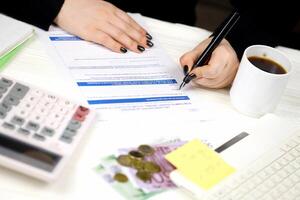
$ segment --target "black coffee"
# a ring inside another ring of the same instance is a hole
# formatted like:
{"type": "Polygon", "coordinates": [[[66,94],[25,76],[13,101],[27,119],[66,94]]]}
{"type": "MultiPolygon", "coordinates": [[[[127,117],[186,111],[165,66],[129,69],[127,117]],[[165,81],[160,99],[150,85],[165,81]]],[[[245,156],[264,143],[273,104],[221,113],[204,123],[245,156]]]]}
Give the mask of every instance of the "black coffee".
{"type": "Polygon", "coordinates": [[[266,72],[272,73],[275,74],[284,74],[288,72],[281,66],[281,65],[274,61],[270,59],[264,57],[252,56],[250,57],[248,57],[248,59],[253,65],[262,70],[266,72]]]}

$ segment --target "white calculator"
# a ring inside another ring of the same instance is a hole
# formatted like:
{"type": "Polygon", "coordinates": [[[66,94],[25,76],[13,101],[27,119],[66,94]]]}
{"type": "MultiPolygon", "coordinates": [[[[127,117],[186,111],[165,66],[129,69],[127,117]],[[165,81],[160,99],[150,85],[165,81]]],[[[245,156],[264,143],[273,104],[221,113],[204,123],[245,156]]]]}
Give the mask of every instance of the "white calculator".
{"type": "Polygon", "coordinates": [[[95,112],[87,108],[65,99],[51,94],[44,90],[22,83],[11,78],[0,76],[0,165],[48,182],[55,180],[74,151],[80,140],[87,130],[95,116],[95,112]]]}

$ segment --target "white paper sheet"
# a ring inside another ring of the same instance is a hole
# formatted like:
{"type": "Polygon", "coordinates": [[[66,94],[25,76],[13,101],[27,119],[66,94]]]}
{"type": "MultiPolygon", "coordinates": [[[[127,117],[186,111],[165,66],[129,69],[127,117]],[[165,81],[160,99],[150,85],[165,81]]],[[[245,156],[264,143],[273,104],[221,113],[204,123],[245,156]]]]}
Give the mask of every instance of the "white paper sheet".
{"type": "MultiPolygon", "coordinates": [[[[85,41],[75,36],[69,34],[56,27],[52,27],[49,32],[50,45],[54,47],[56,53],[72,78],[79,88],[89,106],[99,111],[101,120],[115,119],[118,117],[126,118],[131,117],[149,117],[154,118],[167,117],[178,117],[185,112],[195,112],[189,97],[178,89],[180,83],[183,77],[182,73],[176,65],[167,55],[154,37],[153,42],[155,46],[140,54],[128,51],[126,54],[115,53],[100,45],[85,41]]],[[[133,15],[136,20],[142,23],[140,15],[133,15]]]]}
{"type": "Polygon", "coordinates": [[[0,27],[2,27],[0,33],[0,59],[9,53],[17,47],[22,44],[28,39],[33,36],[34,32],[33,27],[29,25],[6,16],[0,13],[0,27]]]}

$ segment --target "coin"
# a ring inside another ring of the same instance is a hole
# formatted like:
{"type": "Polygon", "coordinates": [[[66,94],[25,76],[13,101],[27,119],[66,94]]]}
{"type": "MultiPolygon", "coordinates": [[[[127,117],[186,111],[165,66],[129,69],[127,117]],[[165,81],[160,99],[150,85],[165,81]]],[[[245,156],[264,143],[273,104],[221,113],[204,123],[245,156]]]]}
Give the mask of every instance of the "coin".
{"type": "Polygon", "coordinates": [[[138,150],[144,154],[145,156],[149,156],[153,155],[155,151],[154,148],[148,145],[140,145],[138,148],[138,150]]]}
{"type": "Polygon", "coordinates": [[[118,155],[117,161],[120,165],[128,167],[132,166],[132,158],[128,155],[120,155],[119,157],[118,155]]]}
{"type": "Polygon", "coordinates": [[[116,173],[114,176],[114,180],[118,181],[119,182],[124,183],[128,181],[128,179],[126,175],[122,173],[116,173]]]}
{"type": "Polygon", "coordinates": [[[136,176],[141,180],[145,182],[151,180],[151,173],[144,171],[137,171],[136,176]]]}
{"type": "Polygon", "coordinates": [[[149,161],[142,163],[144,164],[143,167],[144,171],[146,171],[152,173],[157,173],[161,171],[161,170],[160,166],[153,162],[147,162],[149,161]]]}
{"type": "Polygon", "coordinates": [[[139,151],[133,150],[129,152],[129,155],[137,159],[144,159],[144,157],[143,153],[142,153],[139,151]]]}
{"type": "Polygon", "coordinates": [[[142,160],[133,158],[132,160],[131,167],[135,169],[140,170],[144,168],[144,162],[142,160]]]}

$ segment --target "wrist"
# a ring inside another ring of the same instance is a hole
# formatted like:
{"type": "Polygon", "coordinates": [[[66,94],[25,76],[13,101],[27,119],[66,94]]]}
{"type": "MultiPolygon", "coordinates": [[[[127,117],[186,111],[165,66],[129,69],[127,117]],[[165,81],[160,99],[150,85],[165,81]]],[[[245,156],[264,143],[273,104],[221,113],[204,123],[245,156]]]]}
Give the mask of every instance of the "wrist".
{"type": "Polygon", "coordinates": [[[69,0],[63,0],[63,3],[56,17],[54,18],[53,23],[57,25],[59,25],[61,21],[62,18],[63,20],[64,13],[68,3],[71,1],[69,0]]]}

